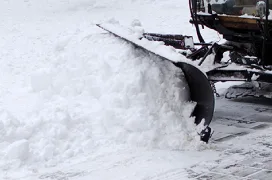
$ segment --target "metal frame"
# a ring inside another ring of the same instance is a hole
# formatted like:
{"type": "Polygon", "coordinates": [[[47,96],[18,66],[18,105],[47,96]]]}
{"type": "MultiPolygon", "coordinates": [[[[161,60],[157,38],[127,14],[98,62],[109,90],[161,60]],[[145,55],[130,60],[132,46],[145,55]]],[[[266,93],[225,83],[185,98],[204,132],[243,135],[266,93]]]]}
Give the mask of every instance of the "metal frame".
{"type": "Polygon", "coordinates": [[[199,29],[199,25],[205,26],[209,28],[213,29],[222,34],[224,38],[230,41],[238,42],[249,43],[261,49],[261,53],[256,50],[255,55],[261,59],[261,65],[265,65],[269,64],[272,65],[272,60],[268,59],[269,55],[267,55],[267,48],[272,48],[272,39],[269,33],[272,28],[270,28],[269,24],[272,24],[272,22],[269,23],[268,17],[269,13],[269,0],[266,0],[266,12],[265,19],[256,20],[259,25],[259,33],[251,32],[247,29],[243,30],[245,31],[231,29],[224,27],[220,21],[220,17],[216,14],[211,14],[211,6],[208,6],[208,13],[210,10],[210,14],[198,14],[198,10],[203,8],[198,6],[204,0],[189,0],[191,17],[190,23],[191,23],[196,27],[196,31],[198,38],[201,43],[205,42],[203,38],[199,29]]]}

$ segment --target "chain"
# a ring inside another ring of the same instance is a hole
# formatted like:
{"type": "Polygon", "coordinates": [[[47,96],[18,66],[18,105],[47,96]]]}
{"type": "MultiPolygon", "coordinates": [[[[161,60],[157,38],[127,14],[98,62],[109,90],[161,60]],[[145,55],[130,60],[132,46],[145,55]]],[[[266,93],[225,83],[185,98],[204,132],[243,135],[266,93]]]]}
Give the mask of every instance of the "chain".
{"type": "Polygon", "coordinates": [[[216,95],[216,97],[220,97],[220,96],[216,89],[214,82],[211,81],[210,83],[213,91],[216,95]]]}

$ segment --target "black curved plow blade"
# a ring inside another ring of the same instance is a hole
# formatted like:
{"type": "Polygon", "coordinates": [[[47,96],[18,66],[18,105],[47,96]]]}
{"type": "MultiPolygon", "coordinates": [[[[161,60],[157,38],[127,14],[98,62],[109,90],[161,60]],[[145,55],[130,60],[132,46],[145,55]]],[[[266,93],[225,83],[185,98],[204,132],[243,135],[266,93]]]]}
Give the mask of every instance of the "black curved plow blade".
{"type": "Polygon", "coordinates": [[[137,48],[139,48],[146,52],[157,56],[163,60],[169,61],[182,70],[184,74],[190,89],[190,97],[191,101],[197,102],[193,112],[191,116],[195,117],[195,124],[199,124],[204,119],[204,125],[207,126],[209,125],[213,117],[215,103],[214,94],[213,90],[207,77],[202,71],[192,64],[185,62],[180,61],[172,60],[164,55],[164,54],[157,51],[153,51],[150,47],[146,47],[138,42],[145,36],[139,37],[136,39],[129,36],[132,30],[122,27],[120,31],[120,25],[105,25],[97,24],[97,26],[104,30],[125,41],[133,45],[137,48]],[[117,28],[114,26],[118,26],[117,28]]]}

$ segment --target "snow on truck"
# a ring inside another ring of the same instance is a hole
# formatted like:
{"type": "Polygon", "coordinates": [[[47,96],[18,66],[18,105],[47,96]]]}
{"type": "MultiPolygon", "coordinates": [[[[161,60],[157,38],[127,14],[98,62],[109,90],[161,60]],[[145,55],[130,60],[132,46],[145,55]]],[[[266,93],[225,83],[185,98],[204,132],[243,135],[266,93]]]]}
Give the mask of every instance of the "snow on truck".
{"type": "Polygon", "coordinates": [[[211,135],[211,129],[209,126],[212,120],[215,106],[215,97],[216,91],[214,83],[218,82],[235,81],[254,82],[254,86],[237,86],[232,88],[226,95],[227,98],[234,98],[247,96],[264,97],[271,97],[272,91],[269,87],[272,82],[272,54],[270,53],[272,48],[272,19],[270,15],[270,9],[272,9],[272,0],[189,0],[189,5],[191,16],[189,23],[193,24],[199,41],[195,42],[192,36],[173,34],[146,33],[138,28],[125,28],[119,24],[113,23],[97,24],[97,26],[125,41],[130,43],[142,51],[159,57],[164,60],[172,63],[177,67],[181,69],[187,81],[189,87],[190,99],[196,104],[192,112],[191,116],[195,117],[195,124],[199,124],[204,120],[204,128],[200,134],[200,139],[205,142],[208,142],[211,135]],[[223,43],[213,42],[206,42],[202,36],[200,29],[205,27],[214,30],[223,36],[225,40],[223,43]],[[228,54],[226,61],[224,53],[228,54]]]}

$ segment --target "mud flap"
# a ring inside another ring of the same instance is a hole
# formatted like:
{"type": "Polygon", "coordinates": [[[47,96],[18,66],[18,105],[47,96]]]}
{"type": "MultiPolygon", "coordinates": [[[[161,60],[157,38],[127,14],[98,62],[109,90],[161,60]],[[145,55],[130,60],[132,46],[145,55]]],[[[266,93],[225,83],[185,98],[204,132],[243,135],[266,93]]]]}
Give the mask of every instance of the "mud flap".
{"type": "Polygon", "coordinates": [[[191,101],[193,101],[197,103],[193,112],[191,116],[195,117],[195,124],[199,124],[204,119],[204,125],[207,126],[209,125],[213,117],[214,109],[214,94],[211,86],[206,75],[200,70],[195,66],[185,62],[174,62],[158,52],[153,51],[149,48],[147,48],[137,42],[141,40],[139,39],[128,36],[132,33],[127,29],[114,26],[114,27],[97,24],[97,26],[119,38],[133,45],[137,48],[139,48],[148,53],[150,53],[161,58],[163,60],[169,61],[182,70],[185,76],[188,85],[190,89],[190,97],[191,101]]]}

